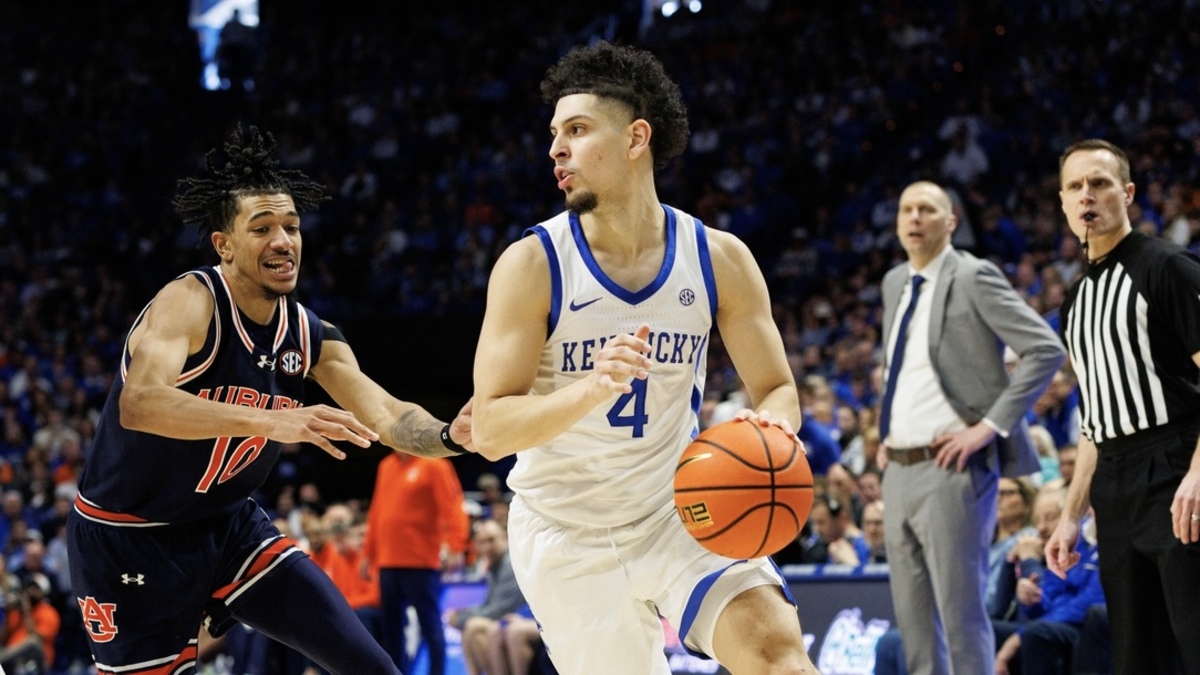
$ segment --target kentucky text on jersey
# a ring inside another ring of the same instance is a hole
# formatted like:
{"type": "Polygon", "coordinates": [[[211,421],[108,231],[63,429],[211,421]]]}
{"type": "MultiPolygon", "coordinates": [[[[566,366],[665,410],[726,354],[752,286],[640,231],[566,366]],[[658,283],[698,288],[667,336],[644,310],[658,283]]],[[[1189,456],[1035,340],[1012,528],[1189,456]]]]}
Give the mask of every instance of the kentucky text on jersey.
{"type": "MultiPolygon", "coordinates": [[[[647,340],[651,347],[649,357],[659,363],[682,364],[692,364],[704,343],[706,336],[674,332],[651,332],[647,340]]],[[[561,343],[562,353],[560,372],[570,372],[589,371],[593,369],[595,353],[603,348],[608,339],[615,337],[610,335],[587,340],[567,341],[561,343]]]]}
{"type": "Polygon", "coordinates": [[[288,396],[267,394],[246,386],[219,386],[214,389],[205,388],[198,392],[197,396],[202,399],[249,407],[274,410],[287,409],[301,407],[302,403],[288,396]]]}

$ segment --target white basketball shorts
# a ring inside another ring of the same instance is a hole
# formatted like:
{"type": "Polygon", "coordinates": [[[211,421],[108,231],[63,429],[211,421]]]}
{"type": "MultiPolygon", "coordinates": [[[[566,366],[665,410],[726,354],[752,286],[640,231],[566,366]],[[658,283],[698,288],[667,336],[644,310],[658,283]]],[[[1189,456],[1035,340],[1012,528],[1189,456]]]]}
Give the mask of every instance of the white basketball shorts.
{"type": "Polygon", "coordinates": [[[509,550],[517,580],[543,632],[543,639],[557,669],[565,675],[669,675],[661,616],[676,629],[683,644],[694,653],[712,657],[712,638],[717,619],[729,601],[744,591],[762,585],[778,585],[794,604],[780,571],[768,557],[738,562],[707,551],[686,532],[671,502],[639,522],[612,528],[588,528],[560,523],[538,514],[518,497],[513,500],[509,518],[509,550]]]}

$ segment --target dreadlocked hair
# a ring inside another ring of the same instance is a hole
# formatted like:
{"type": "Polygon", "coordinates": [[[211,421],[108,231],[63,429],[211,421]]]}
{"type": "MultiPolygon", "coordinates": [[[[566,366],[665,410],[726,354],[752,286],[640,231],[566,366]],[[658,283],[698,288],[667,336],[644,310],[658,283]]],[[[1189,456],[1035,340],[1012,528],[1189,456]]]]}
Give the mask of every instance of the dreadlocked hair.
{"type": "Polygon", "coordinates": [[[291,196],[299,213],[309,210],[328,198],[323,185],[310,179],[302,171],[278,169],[278,160],[272,157],[276,144],[273,136],[252,125],[244,135],[239,124],[231,137],[223,145],[226,160],[223,166],[217,166],[217,149],[212,149],[205,156],[206,168],[213,178],[187,178],[177,181],[178,193],[172,203],[177,213],[186,224],[195,224],[201,236],[206,237],[214,232],[227,230],[232,224],[237,212],[238,198],[245,196],[283,193],[291,196]]]}

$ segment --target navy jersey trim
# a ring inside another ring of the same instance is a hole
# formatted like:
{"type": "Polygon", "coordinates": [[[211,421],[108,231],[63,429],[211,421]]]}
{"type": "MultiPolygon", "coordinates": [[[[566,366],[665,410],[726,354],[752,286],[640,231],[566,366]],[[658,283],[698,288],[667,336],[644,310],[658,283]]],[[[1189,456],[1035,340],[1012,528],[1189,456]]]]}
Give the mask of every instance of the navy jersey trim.
{"type": "Polygon", "coordinates": [[[591,252],[577,214],[573,212],[569,213],[571,231],[583,261],[595,279],[616,297],[631,305],[637,305],[651,296],[667,281],[674,264],[676,248],[676,217],[673,209],[662,206],[666,216],[666,249],[663,261],[657,276],[645,287],[636,291],[627,290],[612,280],[602,269],[591,252]]]}
{"type": "Polygon", "coordinates": [[[129,347],[133,332],[141,322],[148,311],[153,301],[152,301],[143,308],[134,321],[127,334],[125,340],[120,363],[119,371],[121,382],[124,383],[128,373],[128,367],[131,357],[129,347]]]}
{"type": "Polygon", "coordinates": [[[560,317],[563,292],[562,288],[563,284],[560,263],[549,232],[541,224],[527,229],[525,235],[534,234],[538,237],[547,255],[550,270],[551,286],[550,313],[548,317],[547,336],[553,334],[560,317]]]}
{"type": "Polygon", "coordinates": [[[188,273],[197,276],[206,284],[214,300],[213,323],[214,337],[212,349],[199,365],[181,374],[176,382],[176,386],[189,382],[202,374],[215,362],[222,343],[222,328],[219,311],[216,306],[217,294],[210,276],[195,270],[188,273]]]}
{"type": "Polygon", "coordinates": [[[302,357],[302,377],[307,377],[312,365],[312,354],[311,329],[314,322],[319,323],[319,319],[306,308],[298,303],[296,303],[297,313],[297,318],[300,329],[300,349],[302,357]]]}
{"type": "Polygon", "coordinates": [[[84,498],[81,494],[77,494],[74,504],[74,509],[78,515],[90,521],[110,526],[143,528],[167,525],[167,523],[150,521],[132,514],[110,511],[84,498]]]}
{"type": "MultiPolygon", "coordinates": [[[[187,383],[203,374],[214,363],[221,347],[222,335],[222,326],[219,312],[216,306],[218,295],[209,276],[201,270],[192,270],[176,277],[177,280],[191,276],[195,276],[207,286],[214,302],[211,333],[212,337],[212,345],[207,355],[200,358],[199,363],[191,368],[181,373],[176,379],[175,386],[179,386],[187,383]]],[[[128,367],[132,357],[129,347],[133,333],[143,320],[153,303],[152,299],[142,310],[134,321],[127,334],[120,363],[120,376],[123,384],[128,374],[128,367]]],[[[196,362],[196,355],[189,355],[188,360],[196,362]]]]}
{"type": "MultiPolygon", "coordinates": [[[[243,344],[250,353],[254,353],[255,345],[251,336],[244,326],[241,316],[241,311],[234,300],[222,270],[218,267],[214,269],[224,288],[225,299],[229,305],[234,327],[243,344]]],[[[278,324],[273,343],[267,353],[276,353],[287,335],[289,319],[285,297],[281,296],[277,302],[276,316],[278,317],[278,324]]]]}

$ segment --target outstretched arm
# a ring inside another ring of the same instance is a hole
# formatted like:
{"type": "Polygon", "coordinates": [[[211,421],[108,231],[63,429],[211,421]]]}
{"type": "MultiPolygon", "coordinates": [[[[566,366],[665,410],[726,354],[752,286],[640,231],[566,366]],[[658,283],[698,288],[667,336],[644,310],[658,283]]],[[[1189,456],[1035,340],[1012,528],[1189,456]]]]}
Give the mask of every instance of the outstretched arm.
{"type": "Polygon", "coordinates": [[[345,455],[329,441],[348,441],[366,448],[376,435],[347,412],[327,406],[316,406],[270,411],[202,399],[175,387],[187,358],[203,347],[214,306],[211,294],[197,279],[189,276],[170,283],[161,290],[130,339],[131,361],[119,402],[121,424],[125,428],[177,439],[202,439],[226,436],[261,436],[282,442],[305,442],[317,445],[336,458],[345,455]]]}
{"type": "MultiPolygon", "coordinates": [[[[396,450],[423,457],[445,457],[460,454],[447,448],[442,439],[442,430],[446,425],[417,404],[396,399],[362,371],[352,350],[346,342],[326,338],[322,345],[320,361],[309,374],[330,396],[340,406],[364,422],[382,443],[396,450]]],[[[474,450],[471,433],[471,415],[472,405],[469,400],[450,425],[449,436],[453,442],[469,450],[474,450]]]]}

